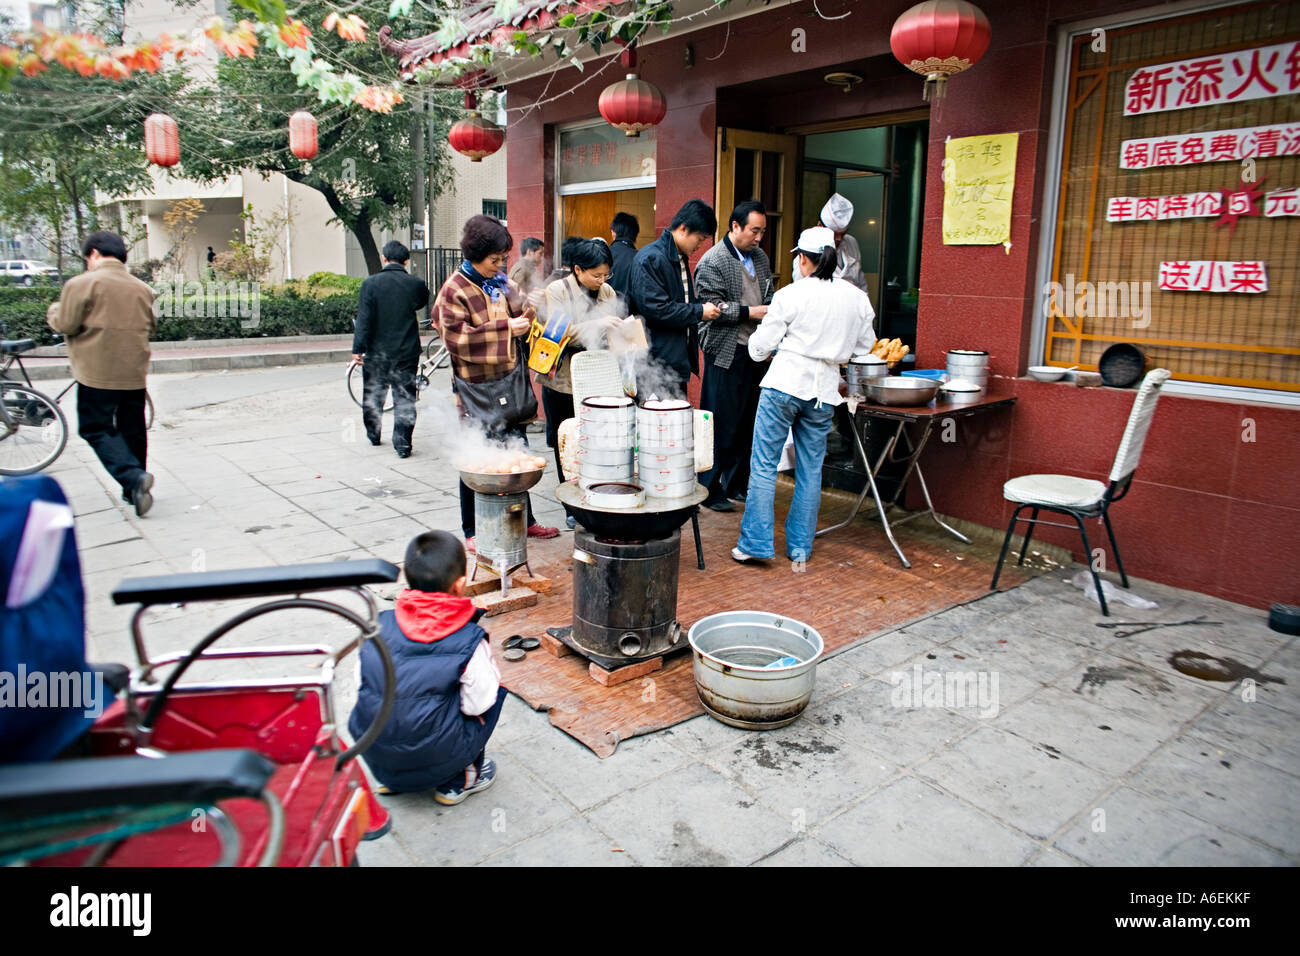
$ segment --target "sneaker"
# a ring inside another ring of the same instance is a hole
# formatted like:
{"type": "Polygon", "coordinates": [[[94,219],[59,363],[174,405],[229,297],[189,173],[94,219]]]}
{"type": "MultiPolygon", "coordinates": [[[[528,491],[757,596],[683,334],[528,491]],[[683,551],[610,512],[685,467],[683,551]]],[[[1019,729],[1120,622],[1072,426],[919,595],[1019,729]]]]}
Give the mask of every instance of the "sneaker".
{"type": "Polygon", "coordinates": [[[481,767],[469,766],[465,769],[464,780],[439,787],[435,791],[434,798],[439,804],[450,806],[463,802],[469,795],[489,788],[494,783],[496,772],[496,764],[489,758],[485,758],[481,767]]]}
{"type": "Polygon", "coordinates": [[[558,528],[543,526],[537,523],[534,523],[528,527],[527,532],[528,537],[545,539],[557,537],[559,533],[558,528]]]}
{"type": "Polygon", "coordinates": [[[152,508],[153,498],[150,492],[154,482],[154,476],[147,472],[143,472],[137,481],[136,485],[131,493],[131,500],[136,512],[137,516],[142,517],[152,508]]]}
{"type": "Polygon", "coordinates": [[[731,556],[733,560],[739,563],[751,563],[764,560],[748,554],[735,546],[731,551],[731,556]]]}
{"type": "Polygon", "coordinates": [[[471,536],[466,538],[465,539],[465,549],[467,553],[472,554],[476,553],[475,537],[471,536]]]}

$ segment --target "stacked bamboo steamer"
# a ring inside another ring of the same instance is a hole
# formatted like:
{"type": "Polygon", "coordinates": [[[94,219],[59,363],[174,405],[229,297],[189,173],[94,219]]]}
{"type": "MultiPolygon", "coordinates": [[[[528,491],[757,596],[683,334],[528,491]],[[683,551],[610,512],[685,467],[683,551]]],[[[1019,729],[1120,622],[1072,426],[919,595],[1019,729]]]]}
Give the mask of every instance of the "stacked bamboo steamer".
{"type": "Polygon", "coordinates": [[[696,483],[696,463],[694,443],[695,411],[689,402],[678,400],[647,401],[636,410],[637,449],[639,481],[648,497],[669,499],[685,497],[693,491],[696,483]]]}
{"type": "Polygon", "coordinates": [[[580,486],[584,488],[607,482],[633,482],[635,474],[635,457],[637,426],[637,408],[631,398],[621,397],[593,397],[583,400],[580,411],[579,426],[578,473],[580,486]]]}

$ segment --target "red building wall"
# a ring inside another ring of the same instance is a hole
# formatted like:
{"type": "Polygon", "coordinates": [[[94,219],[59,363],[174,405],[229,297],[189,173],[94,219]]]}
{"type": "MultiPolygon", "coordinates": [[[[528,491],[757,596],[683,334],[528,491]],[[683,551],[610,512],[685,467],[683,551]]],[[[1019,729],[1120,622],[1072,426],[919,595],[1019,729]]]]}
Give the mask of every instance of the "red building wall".
{"type": "MultiPolygon", "coordinates": [[[[949,82],[947,97],[931,108],[917,352],[921,367],[942,366],[948,348],[984,348],[992,354],[992,369],[1019,397],[1013,410],[970,420],[952,444],[932,441],[924,461],[938,510],[994,527],[1005,527],[1012,507],[1002,499],[1001,484],[1015,475],[1054,471],[1106,480],[1132,401],[1133,390],[1089,389],[1017,379],[1038,357],[1029,354],[1058,24],[1148,6],[1140,3],[988,1],[982,4],[992,26],[993,44],[979,65],[949,82]],[[941,233],[943,144],[946,138],[995,132],[1020,133],[1010,253],[999,247],[944,246],[941,233]]],[[[1276,601],[1300,604],[1300,409],[1262,404],[1163,396],[1133,488],[1111,516],[1129,573],[1260,607],[1276,601]]],[[[854,3],[850,21],[824,21],[803,3],[651,44],[642,51],[643,76],[663,89],[670,109],[659,131],[656,231],[666,226],[680,204],[694,195],[713,201],[716,125],[777,128],[919,107],[921,81],[892,61],[887,41],[892,20],[909,5],[901,1],[876,8],[854,3]],[[834,90],[783,96],[774,76],[802,74],[855,63],[869,80],[848,95],[834,90]],[[717,88],[767,80],[759,97],[717,88]],[[794,29],[806,30],[806,53],[790,51],[794,29]],[[687,42],[695,52],[695,67],[682,67],[687,42]]],[[[514,234],[552,236],[554,205],[548,125],[593,117],[599,90],[618,75],[612,70],[583,86],[584,75],[570,69],[551,77],[545,104],[509,127],[508,200],[514,234]]],[[[511,109],[542,99],[548,77],[510,87],[511,109]]],[[[1083,557],[1077,535],[1049,528],[1042,535],[1083,557]]],[[[1103,547],[1104,530],[1097,524],[1092,544],[1103,547]]]]}

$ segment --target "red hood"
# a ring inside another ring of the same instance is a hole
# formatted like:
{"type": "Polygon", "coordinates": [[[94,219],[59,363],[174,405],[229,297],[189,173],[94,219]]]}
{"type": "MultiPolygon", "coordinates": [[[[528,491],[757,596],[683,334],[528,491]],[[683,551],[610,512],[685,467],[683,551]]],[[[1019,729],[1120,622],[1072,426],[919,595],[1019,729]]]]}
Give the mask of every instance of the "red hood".
{"type": "Polygon", "coordinates": [[[397,622],[405,636],[412,640],[424,643],[430,643],[448,636],[461,628],[471,620],[476,610],[470,599],[448,594],[407,589],[400,592],[396,601],[395,613],[397,622]]]}

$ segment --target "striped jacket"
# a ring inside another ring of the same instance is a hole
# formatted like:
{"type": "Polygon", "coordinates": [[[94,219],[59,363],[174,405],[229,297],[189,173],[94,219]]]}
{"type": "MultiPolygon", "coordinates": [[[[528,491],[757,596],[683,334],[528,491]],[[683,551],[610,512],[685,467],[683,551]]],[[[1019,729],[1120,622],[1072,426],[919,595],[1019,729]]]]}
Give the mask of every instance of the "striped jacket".
{"type": "Polygon", "coordinates": [[[515,287],[493,309],[486,292],[458,270],[448,278],[440,289],[433,309],[442,339],[450,352],[455,376],[469,383],[479,383],[502,378],[513,369],[516,359],[515,351],[509,329],[509,317],[532,313],[522,302],[522,298],[515,287]]]}
{"type": "MultiPolygon", "coordinates": [[[[737,348],[737,335],[740,322],[748,317],[748,309],[740,304],[744,288],[744,268],[729,238],[724,236],[723,240],[707,251],[698,263],[695,274],[696,291],[701,301],[711,301],[720,304],[722,314],[713,321],[702,323],[702,349],[719,368],[730,368],[737,348]]],[[[763,304],[770,304],[772,296],[770,262],[760,247],[751,252],[758,287],[763,294],[763,304]]]]}

